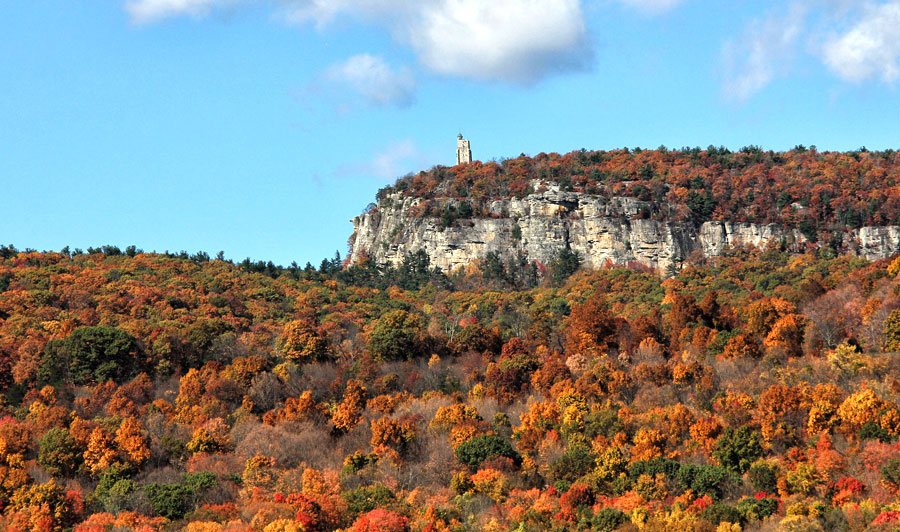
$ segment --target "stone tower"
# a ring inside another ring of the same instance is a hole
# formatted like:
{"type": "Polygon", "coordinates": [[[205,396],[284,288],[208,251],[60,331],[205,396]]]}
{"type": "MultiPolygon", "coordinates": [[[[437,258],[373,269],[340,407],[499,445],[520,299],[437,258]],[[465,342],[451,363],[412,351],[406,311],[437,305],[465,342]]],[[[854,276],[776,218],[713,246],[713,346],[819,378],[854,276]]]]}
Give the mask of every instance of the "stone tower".
{"type": "Polygon", "coordinates": [[[471,163],[472,159],[472,155],[470,145],[470,141],[463,138],[461,132],[458,136],[458,142],[456,158],[457,164],[464,164],[471,163]]]}

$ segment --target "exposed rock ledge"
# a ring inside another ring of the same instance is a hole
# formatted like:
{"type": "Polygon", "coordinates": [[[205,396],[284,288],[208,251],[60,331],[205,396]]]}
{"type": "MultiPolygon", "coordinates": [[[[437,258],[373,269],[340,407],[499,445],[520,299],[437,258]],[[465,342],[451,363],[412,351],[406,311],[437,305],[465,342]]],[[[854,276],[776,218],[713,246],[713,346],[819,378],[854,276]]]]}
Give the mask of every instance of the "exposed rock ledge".
{"type": "MultiPolygon", "coordinates": [[[[453,226],[441,229],[439,219],[410,217],[410,211],[423,200],[395,194],[380,203],[377,209],[353,219],[355,237],[350,263],[358,263],[365,255],[380,264],[397,264],[409,253],[425,250],[434,266],[448,272],[484,257],[488,252],[497,252],[506,257],[522,251],[531,259],[547,263],[567,246],[581,255],[586,266],[599,268],[609,261],[620,264],[634,261],[661,271],[684,260],[697,249],[707,256],[718,255],[729,246],[748,245],[763,247],[771,243],[783,243],[798,250],[807,241],[799,231],[769,224],[737,223],[713,221],[700,224],[640,219],[639,212],[653,205],[631,198],[598,196],[562,191],[550,185],[546,190],[518,199],[497,200],[490,204],[491,218],[459,219],[453,226]]],[[[887,257],[900,252],[900,226],[849,229],[844,236],[844,248],[870,260],[887,257]]]]}

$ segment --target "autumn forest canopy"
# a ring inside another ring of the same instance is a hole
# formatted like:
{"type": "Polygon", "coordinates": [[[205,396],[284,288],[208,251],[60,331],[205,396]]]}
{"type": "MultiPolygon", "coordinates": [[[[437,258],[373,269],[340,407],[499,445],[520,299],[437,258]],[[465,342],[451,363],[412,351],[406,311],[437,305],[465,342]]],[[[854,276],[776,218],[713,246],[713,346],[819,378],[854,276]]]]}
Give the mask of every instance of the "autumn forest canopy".
{"type": "Polygon", "coordinates": [[[599,151],[580,150],[562,155],[556,153],[525,156],[484,163],[480,162],[450,168],[441,166],[402,178],[379,192],[379,201],[395,193],[426,199],[418,211],[423,216],[440,216],[444,199],[462,200],[473,216],[489,216],[489,202],[500,198],[521,197],[538,190],[542,182],[557,182],[563,190],[608,196],[634,197],[652,204],[643,216],[688,221],[720,220],[734,222],[772,223],[799,229],[810,240],[827,239],[828,233],[849,228],[900,224],[900,153],[891,150],[871,152],[864,148],[851,152],[820,152],[814,147],[799,146],[788,152],[765,151],[753,145],[734,152],[722,147],[711,146],[706,149],[694,148],[645,150],[640,148],[599,151]]]}
{"type": "Polygon", "coordinates": [[[825,244],[796,255],[781,248],[728,248],[716,258],[695,254],[663,275],[632,263],[588,270],[566,249],[547,265],[490,254],[455,272],[441,272],[419,251],[396,265],[346,264],[339,254],[315,267],[226,260],[224,254],[152,253],[114,246],[46,252],[0,248],[0,529],[18,532],[304,532],[825,531],[871,532],[900,530],[900,256],[871,262],[826,244],[848,228],[900,223],[900,158],[893,152],[827,153],[801,147],[780,154],[751,147],[735,152],[713,148],[548,154],[431,170],[403,178],[379,193],[380,207],[402,194],[422,198],[417,216],[441,216],[449,199],[460,216],[488,216],[491,200],[528,195],[550,181],[564,190],[638,198],[653,206],[640,216],[696,222],[715,219],[785,224],[825,244]]]}
{"type": "Polygon", "coordinates": [[[716,530],[721,529],[888,530],[900,515],[895,496],[900,488],[900,419],[897,351],[900,347],[900,260],[871,262],[849,256],[789,255],[776,250],[740,250],[689,265],[673,278],[621,267],[579,272],[558,284],[511,291],[475,267],[456,277],[422,277],[409,288],[356,285],[338,268],[259,271],[219,259],[94,251],[90,254],[12,252],[7,248],[0,266],[0,372],[4,391],[0,427],[0,501],[7,530],[217,530],[310,531],[355,530],[716,530]]]}

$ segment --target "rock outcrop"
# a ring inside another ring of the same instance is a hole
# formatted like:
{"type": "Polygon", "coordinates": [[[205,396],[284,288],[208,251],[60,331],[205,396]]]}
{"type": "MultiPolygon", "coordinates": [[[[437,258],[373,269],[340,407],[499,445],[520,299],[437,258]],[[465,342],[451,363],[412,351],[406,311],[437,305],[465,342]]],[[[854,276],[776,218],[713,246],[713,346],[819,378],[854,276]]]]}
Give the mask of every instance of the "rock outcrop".
{"type": "MultiPolygon", "coordinates": [[[[620,264],[636,262],[663,272],[672,265],[678,265],[696,250],[709,257],[720,254],[728,247],[746,245],[761,247],[776,244],[799,250],[805,248],[806,240],[798,230],[768,224],[710,221],[699,224],[688,221],[666,221],[665,210],[670,206],[653,204],[626,197],[608,197],[560,191],[558,187],[545,185],[537,192],[521,199],[513,198],[494,201],[487,207],[488,217],[458,219],[446,228],[438,218],[414,215],[423,200],[396,193],[381,201],[376,208],[354,219],[355,238],[350,261],[358,264],[365,256],[380,264],[398,264],[408,254],[424,249],[433,264],[445,271],[453,271],[495,251],[506,258],[522,251],[530,259],[546,264],[567,247],[579,253],[587,266],[598,268],[610,262],[620,264]],[[641,213],[661,211],[662,215],[647,219],[641,213]]],[[[866,227],[845,232],[844,247],[872,261],[900,252],[900,226],[885,227],[866,227]]]]}

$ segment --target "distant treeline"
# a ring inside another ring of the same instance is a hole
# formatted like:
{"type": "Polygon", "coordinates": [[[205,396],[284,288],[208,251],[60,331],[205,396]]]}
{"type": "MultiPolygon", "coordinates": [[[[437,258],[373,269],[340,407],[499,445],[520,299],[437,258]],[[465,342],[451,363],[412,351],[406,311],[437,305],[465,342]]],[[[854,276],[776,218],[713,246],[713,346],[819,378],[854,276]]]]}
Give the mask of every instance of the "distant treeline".
{"type": "MultiPolygon", "coordinates": [[[[337,250],[333,258],[323,258],[317,269],[310,261],[301,268],[295,260],[289,266],[277,265],[271,261],[253,261],[249,257],[237,263],[225,257],[222,250],[213,257],[203,250],[192,254],[184,250],[177,252],[159,253],[167,258],[187,260],[200,264],[216,260],[236,265],[245,272],[262,274],[273,279],[285,276],[295,280],[337,280],[352,286],[383,289],[395,286],[405,290],[417,290],[430,283],[442,290],[472,289],[471,278],[460,272],[448,275],[439,268],[431,266],[430,259],[424,250],[408,254],[399,265],[380,265],[371,261],[350,265],[337,250]]],[[[484,287],[522,289],[529,289],[547,283],[558,286],[579,269],[583,259],[578,253],[565,248],[546,266],[529,260],[523,253],[504,262],[499,253],[491,252],[477,265],[484,287]]],[[[86,249],[65,247],[60,250],[60,254],[70,257],[101,254],[108,257],[123,256],[134,257],[145,252],[134,245],[127,246],[124,250],[114,245],[105,245],[86,249]]],[[[20,251],[11,244],[6,246],[0,246],[0,260],[16,256],[20,251]]],[[[37,253],[35,249],[27,248],[21,251],[26,253],[37,253]]]]}

